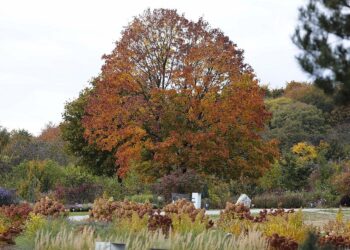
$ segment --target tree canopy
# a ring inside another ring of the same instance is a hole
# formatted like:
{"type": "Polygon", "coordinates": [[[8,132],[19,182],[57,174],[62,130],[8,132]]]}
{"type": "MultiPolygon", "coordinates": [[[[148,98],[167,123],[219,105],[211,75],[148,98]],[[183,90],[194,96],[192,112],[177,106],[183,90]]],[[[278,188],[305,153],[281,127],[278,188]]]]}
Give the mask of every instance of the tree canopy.
{"type": "Polygon", "coordinates": [[[96,80],[96,87],[88,101],[83,122],[86,137],[92,143],[96,143],[100,149],[116,152],[119,176],[125,175],[132,164],[139,165],[144,174],[158,178],[179,169],[185,172],[190,168],[202,173],[215,174],[222,178],[238,178],[243,175],[250,177],[260,176],[270,165],[277,153],[274,141],[264,141],[260,136],[270,115],[265,108],[262,92],[250,66],[244,62],[243,52],[226,36],[219,29],[212,29],[202,18],[195,22],[188,20],[174,10],[158,9],[152,11],[148,10],[133,20],[124,30],[112,53],[104,56],[105,62],[100,75],[96,80]]]}
{"type": "Polygon", "coordinates": [[[63,121],[60,126],[62,137],[67,143],[66,145],[66,149],[77,158],[79,164],[87,168],[96,175],[107,175],[111,176],[115,175],[116,169],[114,155],[113,153],[105,150],[99,150],[94,143],[89,144],[88,140],[84,136],[84,129],[82,125],[82,119],[85,114],[85,108],[87,104],[87,100],[93,90],[93,87],[82,90],[78,98],[70,102],[66,103],[63,115],[63,121]]]}
{"type": "Polygon", "coordinates": [[[268,137],[279,139],[281,149],[288,152],[292,145],[302,141],[305,141],[317,144],[322,139],[327,128],[324,115],[321,110],[317,109],[315,106],[289,99],[285,97],[269,100],[266,103],[273,116],[269,124],[269,130],[267,133],[268,137]]]}

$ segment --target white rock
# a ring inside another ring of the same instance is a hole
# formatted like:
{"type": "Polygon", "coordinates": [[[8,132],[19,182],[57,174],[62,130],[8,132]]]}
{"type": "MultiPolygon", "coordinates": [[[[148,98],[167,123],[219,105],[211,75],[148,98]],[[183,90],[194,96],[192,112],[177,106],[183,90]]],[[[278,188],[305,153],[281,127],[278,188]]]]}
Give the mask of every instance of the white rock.
{"type": "Polygon", "coordinates": [[[250,208],[251,204],[251,199],[245,194],[241,194],[236,203],[236,205],[241,204],[242,204],[246,207],[250,208]]]}

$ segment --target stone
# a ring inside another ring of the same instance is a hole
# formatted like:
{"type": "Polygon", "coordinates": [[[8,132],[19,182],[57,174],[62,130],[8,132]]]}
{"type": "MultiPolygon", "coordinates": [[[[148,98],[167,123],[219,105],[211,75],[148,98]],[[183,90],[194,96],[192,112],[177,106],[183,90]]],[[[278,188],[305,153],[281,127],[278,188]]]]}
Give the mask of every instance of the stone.
{"type": "Polygon", "coordinates": [[[245,194],[241,194],[236,203],[236,205],[241,204],[242,204],[246,207],[250,208],[251,206],[251,199],[245,194]]]}

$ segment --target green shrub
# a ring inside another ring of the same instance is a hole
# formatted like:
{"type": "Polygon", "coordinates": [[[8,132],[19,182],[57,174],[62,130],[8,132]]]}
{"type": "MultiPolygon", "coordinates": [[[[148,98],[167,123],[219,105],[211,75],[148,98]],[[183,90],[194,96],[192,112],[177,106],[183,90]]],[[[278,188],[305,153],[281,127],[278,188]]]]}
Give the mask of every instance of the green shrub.
{"type": "Polygon", "coordinates": [[[103,193],[108,197],[113,197],[114,200],[123,200],[125,196],[125,193],[121,184],[122,183],[119,183],[117,178],[115,177],[99,177],[97,181],[97,184],[102,186],[103,193]]]}
{"type": "Polygon", "coordinates": [[[340,202],[340,196],[328,189],[323,189],[325,190],[317,190],[313,192],[309,192],[303,193],[304,196],[307,201],[308,205],[312,205],[312,207],[338,207],[340,202]]]}
{"type": "Polygon", "coordinates": [[[189,214],[184,214],[186,213],[180,214],[174,214],[170,215],[172,222],[174,232],[185,234],[190,233],[194,235],[197,235],[201,233],[206,230],[209,224],[209,219],[208,217],[204,217],[204,211],[199,212],[194,219],[194,220],[191,218],[189,214]]]}
{"type": "Polygon", "coordinates": [[[66,187],[74,187],[79,186],[85,184],[91,184],[96,182],[96,176],[90,173],[85,169],[79,166],[70,165],[63,168],[63,178],[61,178],[60,184],[66,187]]]}
{"type": "Polygon", "coordinates": [[[43,216],[39,214],[35,214],[31,213],[28,220],[27,220],[25,224],[24,231],[20,236],[16,238],[15,242],[16,242],[17,246],[20,246],[20,249],[34,249],[34,245],[37,232],[41,230],[45,227],[48,222],[46,218],[43,216]]]}
{"type": "Polygon", "coordinates": [[[135,195],[126,197],[127,200],[139,203],[152,203],[154,200],[154,196],[151,194],[139,194],[135,195]]]}
{"type": "Polygon", "coordinates": [[[227,183],[223,182],[219,180],[215,180],[211,181],[208,187],[209,200],[209,204],[210,208],[224,208],[226,203],[226,202],[231,200],[230,185],[227,183]]]}
{"type": "Polygon", "coordinates": [[[279,207],[286,208],[315,207],[336,207],[339,205],[339,201],[340,197],[337,195],[332,193],[331,190],[317,190],[313,192],[300,192],[296,193],[292,192],[276,193],[266,193],[253,197],[252,204],[257,208],[277,208],[279,207]]]}
{"type": "Polygon", "coordinates": [[[118,234],[122,234],[133,233],[138,232],[146,228],[147,228],[149,216],[147,214],[141,217],[139,216],[137,212],[132,212],[132,213],[131,217],[116,218],[114,222],[115,229],[114,232],[118,234]]]}
{"type": "Polygon", "coordinates": [[[309,204],[308,203],[305,197],[300,193],[284,192],[286,193],[279,194],[271,193],[267,193],[263,194],[253,197],[252,202],[254,206],[254,207],[261,208],[276,208],[280,207],[285,208],[296,208],[305,207],[309,204]]]}
{"type": "Polygon", "coordinates": [[[48,192],[54,188],[56,184],[60,182],[63,176],[62,172],[62,168],[56,163],[52,161],[38,161],[34,160],[32,161],[24,162],[15,168],[12,177],[18,191],[18,193],[22,198],[32,202],[36,201],[40,197],[41,193],[45,193],[48,192]]]}
{"type": "Polygon", "coordinates": [[[310,228],[303,224],[303,218],[302,220],[303,215],[300,209],[297,213],[291,213],[284,216],[269,216],[268,221],[263,223],[262,230],[266,236],[271,236],[275,234],[296,240],[299,244],[304,242],[311,228],[310,228]]]}

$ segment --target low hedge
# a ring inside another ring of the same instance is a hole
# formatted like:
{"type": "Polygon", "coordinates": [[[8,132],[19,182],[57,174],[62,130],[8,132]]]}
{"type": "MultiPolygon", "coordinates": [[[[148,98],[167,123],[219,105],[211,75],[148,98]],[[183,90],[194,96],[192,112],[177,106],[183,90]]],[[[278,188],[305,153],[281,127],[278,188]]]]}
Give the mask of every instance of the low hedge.
{"type": "Polygon", "coordinates": [[[338,207],[340,204],[340,198],[339,196],[326,191],[318,192],[293,192],[271,193],[266,193],[255,196],[252,200],[252,204],[257,208],[289,208],[312,207],[338,207]]]}

